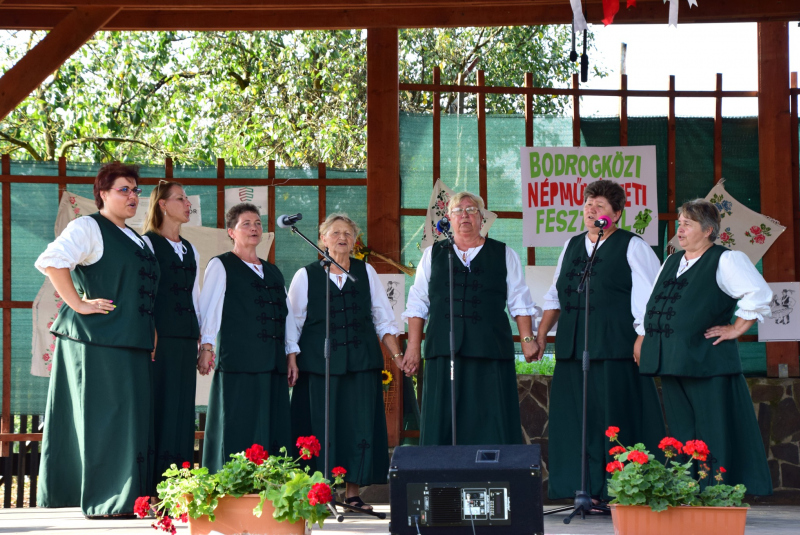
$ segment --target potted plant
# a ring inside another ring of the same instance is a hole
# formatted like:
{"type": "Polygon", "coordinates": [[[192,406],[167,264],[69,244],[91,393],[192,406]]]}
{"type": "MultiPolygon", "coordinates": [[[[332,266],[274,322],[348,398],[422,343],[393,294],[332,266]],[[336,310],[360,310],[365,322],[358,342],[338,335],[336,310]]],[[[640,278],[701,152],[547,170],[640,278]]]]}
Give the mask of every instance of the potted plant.
{"type": "Polygon", "coordinates": [[[748,505],[741,503],[747,488],[740,484],[733,486],[722,484],[725,467],[717,467],[713,476],[714,484],[701,485],[701,481],[712,477],[712,470],[706,462],[710,453],[706,444],[699,440],[686,441],[686,445],[671,437],[664,437],[658,446],[667,458],[666,466],[649,453],[641,443],[627,448],[618,441],[619,428],[611,426],[605,431],[611,442],[618,443],[608,452],[616,459],[608,464],[606,470],[613,475],[608,483],[608,493],[612,496],[611,509],[615,532],[620,535],[645,533],[653,535],[682,533],[686,535],[694,533],[731,535],[744,533],[748,505]],[[692,475],[693,464],[697,463],[697,480],[692,475]]]}
{"type": "MultiPolygon", "coordinates": [[[[330,513],[325,505],[332,500],[331,485],[320,472],[309,473],[309,468],[300,466],[299,461],[320,455],[320,442],[313,436],[298,438],[299,457],[295,458],[289,456],[284,446],[278,455],[271,455],[257,443],[245,451],[231,455],[231,459],[216,474],[210,474],[206,467],[194,468],[186,461],[180,469],[174,463],[164,474],[167,478],[157,485],[159,503],[151,505],[147,496],[137,499],[134,512],[142,518],[152,513],[156,519],[152,527],[176,534],[175,521],[189,522],[191,535],[212,533],[291,534],[305,534],[315,522],[321,526],[330,513]]],[[[335,484],[341,484],[346,471],[339,466],[332,470],[335,484]]]]}

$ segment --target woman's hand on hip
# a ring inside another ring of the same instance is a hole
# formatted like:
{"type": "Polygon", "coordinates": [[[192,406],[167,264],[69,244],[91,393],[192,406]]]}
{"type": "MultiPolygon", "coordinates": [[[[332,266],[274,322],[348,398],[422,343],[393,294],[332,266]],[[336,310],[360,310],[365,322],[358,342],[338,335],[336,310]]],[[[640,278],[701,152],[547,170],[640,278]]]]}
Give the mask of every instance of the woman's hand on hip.
{"type": "Polygon", "coordinates": [[[78,313],[83,315],[96,314],[107,314],[115,309],[117,305],[113,305],[113,300],[103,299],[88,299],[84,297],[78,304],[78,305],[74,310],[78,313]]]}

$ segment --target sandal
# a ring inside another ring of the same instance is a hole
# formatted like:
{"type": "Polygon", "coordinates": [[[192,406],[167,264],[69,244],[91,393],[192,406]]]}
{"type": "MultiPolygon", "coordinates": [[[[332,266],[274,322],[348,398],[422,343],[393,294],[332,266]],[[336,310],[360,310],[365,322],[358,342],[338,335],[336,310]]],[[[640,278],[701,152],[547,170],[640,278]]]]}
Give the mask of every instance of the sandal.
{"type": "Polygon", "coordinates": [[[365,511],[372,511],[373,509],[372,505],[367,504],[358,496],[354,496],[345,499],[344,503],[351,507],[365,511]]]}

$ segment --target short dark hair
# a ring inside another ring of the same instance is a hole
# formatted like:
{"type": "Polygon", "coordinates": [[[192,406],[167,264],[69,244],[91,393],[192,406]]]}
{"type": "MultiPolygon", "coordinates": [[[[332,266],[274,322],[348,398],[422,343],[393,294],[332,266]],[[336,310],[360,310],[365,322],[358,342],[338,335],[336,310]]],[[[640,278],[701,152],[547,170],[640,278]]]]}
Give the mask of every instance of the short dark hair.
{"type": "Polygon", "coordinates": [[[683,204],[679,209],[678,213],[686,218],[696,222],[700,225],[702,233],[710,229],[711,233],[708,238],[711,243],[715,242],[719,234],[721,219],[719,211],[715,205],[703,199],[694,199],[683,204]]]}
{"type": "Polygon", "coordinates": [[[100,194],[104,191],[109,191],[112,187],[117,178],[124,177],[133,179],[138,187],[139,179],[139,166],[135,165],[127,165],[115,160],[115,162],[103,165],[98,172],[94,184],[93,192],[96,206],[101,210],[104,206],[104,202],[100,194]]]}
{"type": "Polygon", "coordinates": [[[624,188],[614,181],[601,179],[591,183],[584,189],[584,202],[589,198],[600,197],[604,197],[609,203],[615,212],[621,211],[624,209],[627,199],[624,188]]]}
{"type": "Polygon", "coordinates": [[[260,212],[257,206],[251,203],[241,203],[230,208],[226,215],[226,229],[231,229],[235,227],[240,217],[244,213],[254,213],[260,216],[260,212]]]}

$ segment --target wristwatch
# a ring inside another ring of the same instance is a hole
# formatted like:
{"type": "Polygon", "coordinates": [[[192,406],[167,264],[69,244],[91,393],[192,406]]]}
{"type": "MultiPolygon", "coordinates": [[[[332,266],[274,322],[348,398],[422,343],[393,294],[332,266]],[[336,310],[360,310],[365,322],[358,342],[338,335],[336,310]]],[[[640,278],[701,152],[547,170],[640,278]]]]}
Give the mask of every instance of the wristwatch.
{"type": "Polygon", "coordinates": [[[526,337],[522,337],[521,340],[522,342],[529,343],[535,340],[536,339],[532,336],[524,336],[526,337]]]}

